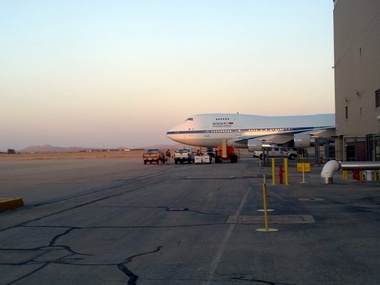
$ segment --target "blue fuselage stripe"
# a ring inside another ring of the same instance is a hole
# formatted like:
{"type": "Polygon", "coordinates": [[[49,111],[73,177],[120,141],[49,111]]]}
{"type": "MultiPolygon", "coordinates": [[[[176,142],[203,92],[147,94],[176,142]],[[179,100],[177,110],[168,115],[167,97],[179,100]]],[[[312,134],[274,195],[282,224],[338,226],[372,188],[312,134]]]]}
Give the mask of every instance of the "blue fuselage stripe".
{"type": "Polygon", "coordinates": [[[309,131],[314,129],[318,129],[319,127],[299,127],[297,128],[271,128],[249,129],[224,129],[202,130],[197,130],[175,131],[169,131],[168,130],[167,135],[176,134],[197,134],[222,133],[235,133],[256,132],[286,132],[284,133],[293,132],[300,132],[309,131]]]}

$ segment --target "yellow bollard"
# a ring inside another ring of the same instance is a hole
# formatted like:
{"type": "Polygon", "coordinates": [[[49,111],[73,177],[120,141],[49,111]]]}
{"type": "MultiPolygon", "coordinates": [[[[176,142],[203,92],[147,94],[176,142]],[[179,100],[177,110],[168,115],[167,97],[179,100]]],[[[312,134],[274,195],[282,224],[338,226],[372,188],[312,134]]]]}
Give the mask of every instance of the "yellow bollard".
{"type": "Polygon", "coordinates": [[[347,170],[343,170],[343,178],[346,182],[348,179],[348,171],[347,170]]]}
{"type": "Polygon", "coordinates": [[[264,174],[263,180],[263,184],[262,186],[263,190],[263,194],[264,212],[264,218],[265,228],[256,229],[256,231],[263,232],[273,232],[278,231],[278,229],[270,228],[269,227],[269,221],[267,205],[267,192],[265,175],[264,174]]]}
{"type": "Polygon", "coordinates": [[[285,185],[288,185],[289,184],[288,169],[288,158],[284,158],[284,167],[285,181],[285,185]]]}
{"type": "Polygon", "coordinates": [[[265,230],[267,231],[269,227],[268,214],[267,209],[267,205],[266,188],[266,184],[264,181],[263,186],[263,196],[264,210],[264,214],[265,230]]]}

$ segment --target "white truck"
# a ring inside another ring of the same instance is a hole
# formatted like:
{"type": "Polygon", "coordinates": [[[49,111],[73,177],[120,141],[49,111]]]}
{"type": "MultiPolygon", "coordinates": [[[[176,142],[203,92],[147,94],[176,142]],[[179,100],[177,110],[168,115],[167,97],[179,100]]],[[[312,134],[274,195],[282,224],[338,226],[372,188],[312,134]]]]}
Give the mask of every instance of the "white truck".
{"type": "Polygon", "coordinates": [[[259,157],[262,161],[268,154],[268,157],[273,158],[287,158],[291,160],[293,160],[297,158],[297,152],[286,148],[281,146],[265,146],[259,151],[255,151],[254,153],[254,157],[259,157]]]}
{"type": "Polygon", "coordinates": [[[189,148],[181,148],[174,152],[174,158],[175,164],[186,162],[190,163],[194,163],[194,152],[189,148]]]}

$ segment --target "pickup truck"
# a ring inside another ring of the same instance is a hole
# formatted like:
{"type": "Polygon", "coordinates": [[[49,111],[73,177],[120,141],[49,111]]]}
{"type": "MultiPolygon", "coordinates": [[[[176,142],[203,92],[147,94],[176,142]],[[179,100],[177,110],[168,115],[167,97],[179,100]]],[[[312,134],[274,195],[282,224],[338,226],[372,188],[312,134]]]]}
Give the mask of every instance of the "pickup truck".
{"type": "Polygon", "coordinates": [[[165,157],[163,153],[158,149],[147,149],[149,150],[145,153],[143,153],[143,158],[144,164],[155,162],[158,164],[166,162],[165,161],[165,157]]]}
{"type": "Polygon", "coordinates": [[[254,157],[257,157],[261,159],[262,160],[268,153],[269,157],[278,158],[287,158],[291,160],[293,160],[297,158],[297,152],[292,150],[290,150],[284,147],[278,146],[274,146],[270,147],[264,147],[263,150],[254,152],[254,157]]]}
{"type": "Polygon", "coordinates": [[[187,148],[181,148],[174,152],[174,158],[175,164],[178,164],[178,162],[182,163],[186,161],[190,164],[190,163],[194,163],[194,153],[191,149],[187,148]]]}

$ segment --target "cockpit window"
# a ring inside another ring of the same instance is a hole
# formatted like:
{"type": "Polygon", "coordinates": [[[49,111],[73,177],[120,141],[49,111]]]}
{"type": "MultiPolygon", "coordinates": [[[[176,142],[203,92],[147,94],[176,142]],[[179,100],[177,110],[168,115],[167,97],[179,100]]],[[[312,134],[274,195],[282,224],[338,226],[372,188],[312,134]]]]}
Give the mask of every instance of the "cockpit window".
{"type": "Polygon", "coordinates": [[[193,118],[187,118],[186,121],[193,121],[193,118]]]}

